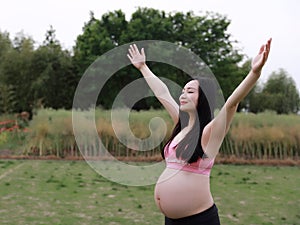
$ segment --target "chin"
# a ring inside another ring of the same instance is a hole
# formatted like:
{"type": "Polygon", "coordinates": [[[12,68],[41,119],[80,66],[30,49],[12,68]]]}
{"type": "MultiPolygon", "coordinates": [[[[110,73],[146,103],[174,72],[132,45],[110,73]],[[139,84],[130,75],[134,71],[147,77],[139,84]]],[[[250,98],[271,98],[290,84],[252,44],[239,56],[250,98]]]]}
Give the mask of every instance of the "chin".
{"type": "Polygon", "coordinates": [[[183,106],[181,106],[179,107],[180,111],[187,112],[187,109],[183,106]]]}
{"type": "Polygon", "coordinates": [[[194,109],[188,108],[189,107],[180,106],[179,110],[180,108],[180,111],[188,113],[193,112],[194,112],[194,109]]]}

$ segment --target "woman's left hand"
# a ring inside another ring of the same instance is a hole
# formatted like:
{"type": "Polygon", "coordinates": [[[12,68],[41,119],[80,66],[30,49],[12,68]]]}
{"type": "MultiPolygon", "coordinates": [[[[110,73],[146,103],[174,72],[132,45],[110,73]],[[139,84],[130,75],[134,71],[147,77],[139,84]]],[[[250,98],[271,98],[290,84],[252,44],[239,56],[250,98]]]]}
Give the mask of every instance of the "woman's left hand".
{"type": "Polygon", "coordinates": [[[261,46],[259,53],[252,61],[252,69],[253,73],[258,74],[260,74],[262,69],[264,65],[267,60],[270,51],[271,43],[272,39],[270,38],[267,42],[267,44],[261,46]]]}

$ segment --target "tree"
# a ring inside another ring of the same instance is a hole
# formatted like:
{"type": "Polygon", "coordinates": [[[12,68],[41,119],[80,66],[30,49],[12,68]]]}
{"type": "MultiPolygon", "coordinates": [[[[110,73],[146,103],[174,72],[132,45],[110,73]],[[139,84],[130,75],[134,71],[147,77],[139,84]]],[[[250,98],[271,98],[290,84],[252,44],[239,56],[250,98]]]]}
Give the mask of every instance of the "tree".
{"type": "Polygon", "coordinates": [[[15,103],[9,106],[10,111],[16,112],[27,111],[31,111],[31,105],[33,100],[30,91],[30,83],[35,75],[33,75],[30,67],[33,54],[34,50],[34,41],[30,37],[26,37],[23,33],[19,33],[15,38],[12,43],[12,47],[4,54],[1,60],[1,82],[9,93],[6,93],[5,96],[14,95],[15,103]]]}
{"type": "Polygon", "coordinates": [[[7,32],[0,32],[0,113],[8,113],[14,110],[15,103],[15,94],[12,86],[8,86],[5,82],[6,78],[5,77],[5,72],[3,68],[4,66],[4,60],[9,51],[12,51],[13,48],[12,43],[7,32]]]}
{"type": "Polygon", "coordinates": [[[288,74],[284,69],[281,69],[277,72],[273,72],[270,76],[265,85],[263,89],[262,94],[264,96],[265,100],[264,108],[267,109],[276,111],[279,114],[297,113],[300,108],[300,99],[298,90],[297,90],[295,82],[288,74]]]}
{"type": "Polygon", "coordinates": [[[255,87],[245,99],[249,105],[249,111],[256,113],[262,112],[266,110],[270,110],[280,114],[297,113],[300,108],[300,100],[299,93],[297,89],[294,81],[283,68],[276,72],[272,72],[265,84],[259,83],[255,87]]]}
{"type": "Polygon", "coordinates": [[[8,86],[2,83],[0,83],[0,113],[8,114],[13,112],[15,105],[17,104],[15,92],[13,88],[13,86],[8,86]]]}
{"type": "MultiPolygon", "coordinates": [[[[243,59],[243,55],[233,48],[232,42],[227,31],[230,21],[224,16],[217,14],[211,13],[201,16],[197,16],[190,12],[185,14],[180,12],[167,14],[163,11],[149,8],[139,8],[133,13],[129,22],[126,21],[124,13],[121,10],[108,13],[102,16],[100,20],[96,19],[91,12],[90,20],[84,26],[83,33],[77,37],[74,53],[73,62],[76,66],[78,76],[82,76],[83,73],[96,58],[116,46],[135,41],[142,40],[159,40],[171,42],[189,49],[198,55],[212,70],[219,82],[225,96],[227,98],[237,84],[242,80],[247,73],[240,70],[238,63],[243,59]]],[[[108,84],[109,96],[106,95],[100,104],[107,108],[121,88],[139,76],[137,71],[130,67],[125,71],[116,73],[115,80],[111,80],[108,84]]],[[[184,83],[188,77],[180,70],[154,62],[149,64],[157,75],[170,79],[180,85],[184,83]]],[[[145,102],[143,107],[147,108],[151,104],[157,105],[151,98],[145,102]]],[[[161,54],[166,54],[162,51],[161,54]]]]}
{"type": "Polygon", "coordinates": [[[121,41],[122,32],[125,32],[127,28],[127,22],[125,18],[125,14],[120,10],[112,12],[103,15],[101,20],[96,19],[93,12],[90,12],[90,20],[84,25],[82,34],[78,36],[76,40],[76,44],[73,49],[74,53],[73,61],[77,71],[79,77],[81,77],[84,72],[93,61],[99,56],[103,54],[113,48],[123,43],[121,41]]]}
{"type": "Polygon", "coordinates": [[[38,102],[46,107],[50,107],[55,109],[62,108],[71,108],[73,96],[75,91],[76,85],[78,81],[75,75],[73,67],[72,62],[71,54],[67,51],[62,49],[60,44],[55,35],[55,31],[51,25],[50,28],[46,33],[46,37],[43,43],[34,53],[31,64],[31,71],[35,76],[31,83],[30,88],[34,101],[34,106],[38,102]]]}
{"type": "Polygon", "coordinates": [[[2,59],[5,55],[6,53],[12,49],[12,43],[9,37],[9,33],[5,32],[0,32],[0,66],[2,62],[1,58],[2,59]]]}
{"type": "Polygon", "coordinates": [[[142,40],[161,40],[165,41],[174,42],[175,38],[173,35],[172,25],[170,16],[169,16],[163,11],[158,10],[150,8],[139,8],[131,15],[131,18],[127,26],[127,30],[124,30],[122,36],[122,40],[124,44],[130,42],[142,40]]]}
{"type": "Polygon", "coordinates": [[[46,35],[45,35],[46,37],[44,41],[43,40],[43,45],[48,46],[58,46],[60,45],[58,39],[57,41],[56,36],[55,32],[56,32],[51,24],[49,30],[46,31],[46,35]]]}

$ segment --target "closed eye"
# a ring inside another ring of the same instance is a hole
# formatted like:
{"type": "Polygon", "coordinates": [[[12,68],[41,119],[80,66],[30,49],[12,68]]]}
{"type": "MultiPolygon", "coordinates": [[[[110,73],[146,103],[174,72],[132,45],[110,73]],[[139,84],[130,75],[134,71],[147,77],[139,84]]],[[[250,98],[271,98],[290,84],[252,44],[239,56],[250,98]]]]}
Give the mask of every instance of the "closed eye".
{"type": "Polygon", "coordinates": [[[182,95],[185,91],[188,93],[195,93],[195,88],[189,87],[187,89],[183,89],[182,91],[182,95]]]}

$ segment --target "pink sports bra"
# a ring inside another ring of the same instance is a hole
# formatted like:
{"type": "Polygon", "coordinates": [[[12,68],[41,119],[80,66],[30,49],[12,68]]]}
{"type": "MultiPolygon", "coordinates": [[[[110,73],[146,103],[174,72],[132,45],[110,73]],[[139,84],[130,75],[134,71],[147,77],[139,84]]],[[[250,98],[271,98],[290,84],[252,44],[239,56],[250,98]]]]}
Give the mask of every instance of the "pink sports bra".
{"type": "Polygon", "coordinates": [[[167,144],[164,150],[166,165],[167,168],[186,171],[189,172],[196,173],[209,176],[214,163],[214,159],[206,158],[205,159],[199,158],[198,161],[192,163],[188,163],[183,160],[177,158],[176,155],[176,150],[177,144],[172,140],[168,146],[167,144]]]}

